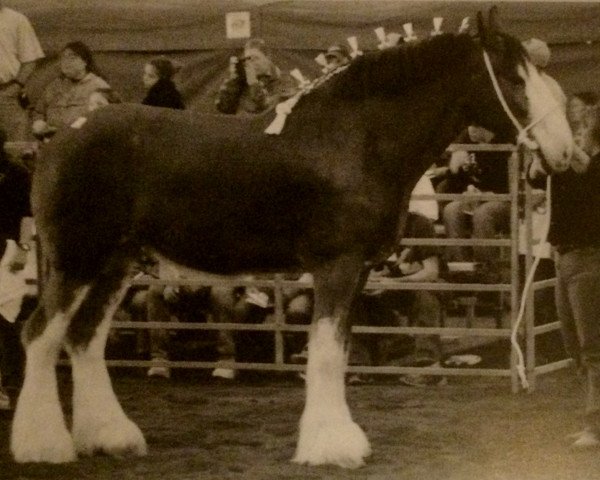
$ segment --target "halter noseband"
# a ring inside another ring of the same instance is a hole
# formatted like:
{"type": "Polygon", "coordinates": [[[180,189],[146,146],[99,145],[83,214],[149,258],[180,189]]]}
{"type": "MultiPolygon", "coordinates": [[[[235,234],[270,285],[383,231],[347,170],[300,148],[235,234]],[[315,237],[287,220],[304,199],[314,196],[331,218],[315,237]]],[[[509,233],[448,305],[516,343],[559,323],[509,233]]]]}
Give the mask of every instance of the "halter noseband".
{"type": "Polygon", "coordinates": [[[483,48],[483,56],[486,67],[495,91],[498,99],[508,117],[511,121],[518,132],[517,143],[519,145],[524,144],[529,150],[535,150],[539,149],[539,144],[529,136],[529,130],[544,119],[547,116],[561,106],[556,101],[554,107],[549,109],[537,118],[530,122],[527,126],[523,127],[510,109],[501,90],[487,51],[483,48]]]}

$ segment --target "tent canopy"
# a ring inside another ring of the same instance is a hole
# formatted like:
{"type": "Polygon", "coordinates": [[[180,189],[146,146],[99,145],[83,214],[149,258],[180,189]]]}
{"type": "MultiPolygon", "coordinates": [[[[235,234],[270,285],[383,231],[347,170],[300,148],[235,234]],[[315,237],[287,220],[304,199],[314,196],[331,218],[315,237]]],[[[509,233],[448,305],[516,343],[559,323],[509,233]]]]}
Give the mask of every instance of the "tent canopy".
{"type": "MultiPolygon", "coordinates": [[[[388,31],[403,32],[402,24],[412,22],[418,37],[428,36],[432,28],[432,17],[443,16],[442,31],[456,31],[464,17],[470,17],[473,25],[477,11],[486,11],[494,4],[499,5],[501,20],[507,31],[521,39],[536,37],[546,40],[550,45],[553,53],[549,72],[557,78],[567,92],[596,89],[596,79],[600,74],[600,2],[508,2],[462,1],[364,0],[24,0],[4,0],[3,4],[28,15],[49,58],[71,40],[82,40],[96,52],[98,62],[112,85],[127,100],[138,101],[144,96],[140,80],[143,63],[157,54],[167,54],[184,64],[179,81],[188,104],[199,109],[212,109],[216,92],[226,70],[229,56],[236,53],[244,41],[226,39],[225,17],[228,12],[245,11],[250,13],[252,35],[261,37],[272,47],[274,60],[284,71],[297,67],[307,76],[312,78],[320,73],[313,57],[333,43],[345,43],[348,36],[356,35],[362,50],[375,49],[378,43],[373,30],[381,25],[388,31]]],[[[53,62],[48,61],[39,70],[32,88],[35,93],[57,71],[53,62]]]]}
{"type": "Polygon", "coordinates": [[[516,36],[525,38],[532,35],[540,37],[552,44],[560,44],[600,40],[600,2],[519,2],[376,0],[104,0],[43,0],[11,0],[4,3],[26,14],[35,26],[46,48],[53,50],[58,49],[68,41],[77,37],[85,38],[96,51],[162,51],[230,48],[233,42],[226,39],[224,15],[231,11],[247,11],[251,13],[253,33],[277,48],[306,49],[323,49],[333,42],[350,34],[364,37],[365,44],[373,44],[373,29],[382,26],[399,31],[403,23],[412,22],[418,34],[428,34],[432,25],[431,19],[435,16],[445,17],[445,28],[455,30],[466,15],[473,18],[478,10],[486,10],[494,4],[499,5],[503,21],[516,36]]]}

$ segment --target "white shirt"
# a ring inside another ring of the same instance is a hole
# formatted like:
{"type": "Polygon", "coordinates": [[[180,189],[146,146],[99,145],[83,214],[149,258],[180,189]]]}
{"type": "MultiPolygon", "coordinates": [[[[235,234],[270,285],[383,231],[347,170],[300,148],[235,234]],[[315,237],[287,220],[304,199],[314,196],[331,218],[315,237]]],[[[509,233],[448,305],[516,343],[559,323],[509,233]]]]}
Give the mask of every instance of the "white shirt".
{"type": "MultiPolygon", "coordinates": [[[[434,221],[437,221],[439,217],[439,207],[437,202],[435,199],[429,200],[413,200],[411,199],[409,203],[409,212],[420,214],[434,221]]],[[[435,190],[431,181],[427,175],[423,175],[419,180],[413,190],[411,195],[426,195],[435,194],[435,190]]]]}
{"type": "Polygon", "coordinates": [[[14,79],[17,75],[22,64],[34,61],[44,57],[44,54],[34,30],[27,17],[19,12],[6,7],[0,7],[0,83],[6,83],[14,79]]]}

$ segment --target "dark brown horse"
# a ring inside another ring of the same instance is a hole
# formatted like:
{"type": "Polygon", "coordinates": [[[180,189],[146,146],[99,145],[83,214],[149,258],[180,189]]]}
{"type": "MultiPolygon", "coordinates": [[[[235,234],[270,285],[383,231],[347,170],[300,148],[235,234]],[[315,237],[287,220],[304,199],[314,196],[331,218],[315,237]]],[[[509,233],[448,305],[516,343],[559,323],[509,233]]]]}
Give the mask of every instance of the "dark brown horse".
{"type": "Polygon", "coordinates": [[[279,136],[263,133],[274,117],[272,112],[251,120],[129,105],[113,105],[94,112],[81,127],[59,133],[43,150],[34,175],[32,198],[35,217],[46,264],[42,305],[29,320],[24,336],[27,354],[26,377],[15,413],[10,449],[18,462],[65,462],[93,452],[145,454],[147,447],[141,431],[125,415],[114,394],[104,361],[104,349],[111,318],[127,285],[129,267],[141,247],[152,248],[164,259],[197,270],[221,274],[260,271],[306,270],[314,274],[315,308],[310,335],[305,407],[294,462],[358,467],[371,452],[367,437],[352,418],[345,397],[344,377],[348,343],[348,312],[372,262],[386,257],[403,224],[409,193],[427,165],[421,160],[425,151],[440,153],[466,125],[476,123],[499,133],[515,129],[497,97],[501,93],[519,123],[535,121],[529,129],[550,166],[556,170],[568,168],[573,139],[564,116],[534,66],[529,61],[519,41],[499,31],[492,18],[485,24],[480,16],[478,34],[445,35],[360,57],[342,72],[300,98],[279,136]],[[68,432],[58,400],[55,363],[62,347],[70,354],[74,383],[72,432],[68,432]],[[491,61],[493,73],[485,68],[484,51],[491,61]],[[498,80],[498,93],[492,86],[491,76],[498,80]]]}

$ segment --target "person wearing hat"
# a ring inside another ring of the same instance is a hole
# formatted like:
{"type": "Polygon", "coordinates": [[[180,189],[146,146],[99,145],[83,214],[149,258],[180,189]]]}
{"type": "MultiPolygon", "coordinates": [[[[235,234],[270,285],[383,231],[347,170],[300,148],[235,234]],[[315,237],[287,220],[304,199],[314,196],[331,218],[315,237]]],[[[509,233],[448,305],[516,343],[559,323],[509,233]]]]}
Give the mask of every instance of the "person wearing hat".
{"type": "Polygon", "coordinates": [[[327,61],[327,71],[330,72],[350,62],[350,57],[347,49],[342,45],[336,44],[329,47],[325,54],[325,57],[327,61]]]}
{"type": "Polygon", "coordinates": [[[246,41],[242,57],[232,56],[230,60],[228,76],[220,88],[216,103],[216,107],[219,112],[229,114],[243,113],[256,114],[274,107],[277,103],[290,97],[296,93],[296,84],[292,79],[282,75],[280,70],[271,60],[269,51],[263,39],[256,38],[246,41]]]}
{"type": "Polygon", "coordinates": [[[562,107],[566,107],[567,99],[562,89],[556,80],[545,72],[551,58],[551,52],[549,46],[545,41],[535,38],[531,38],[522,42],[531,62],[536,66],[542,78],[550,89],[553,94],[562,107]]]}

